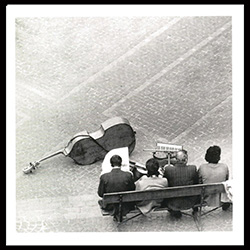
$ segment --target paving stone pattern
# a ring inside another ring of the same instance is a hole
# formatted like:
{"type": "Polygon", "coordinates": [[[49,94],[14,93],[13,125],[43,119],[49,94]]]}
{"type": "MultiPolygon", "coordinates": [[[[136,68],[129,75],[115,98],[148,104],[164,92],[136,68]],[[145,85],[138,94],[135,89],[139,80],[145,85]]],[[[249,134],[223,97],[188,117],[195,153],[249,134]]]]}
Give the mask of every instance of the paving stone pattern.
{"type": "MultiPolygon", "coordinates": [[[[43,162],[37,171],[28,175],[23,174],[22,170],[28,163],[65,147],[74,134],[84,130],[91,132],[98,130],[102,122],[113,116],[126,117],[136,131],[136,146],[130,159],[143,163],[152,155],[142,149],[154,147],[157,139],[183,145],[189,152],[189,162],[198,166],[204,162],[205,151],[210,145],[217,144],[222,148],[222,162],[228,164],[232,177],[232,104],[231,17],[210,17],[109,17],[75,18],[16,18],[16,166],[17,232],[100,232],[197,231],[192,218],[184,216],[179,220],[173,220],[167,212],[160,212],[136,218],[118,227],[111,218],[102,216],[97,203],[98,198],[97,191],[101,169],[101,161],[87,166],[78,166],[70,158],[60,155],[43,162]]],[[[232,231],[232,208],[226,212],[219,209],[203,218],[203,231],[232,231]]]]}

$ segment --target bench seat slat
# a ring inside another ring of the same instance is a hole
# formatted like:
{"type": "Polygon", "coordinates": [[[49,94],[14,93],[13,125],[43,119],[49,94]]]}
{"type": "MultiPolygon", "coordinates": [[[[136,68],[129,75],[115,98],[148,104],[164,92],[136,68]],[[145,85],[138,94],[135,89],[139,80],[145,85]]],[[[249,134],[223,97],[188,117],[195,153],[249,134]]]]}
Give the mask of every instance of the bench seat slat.
{"type": "Polygon", "coordinates": [[[104,194],[103,201],[105,205],[110,204],[119,203],[120,201],[120,196],[122,196],[122,202],[133,202],[145,200],[151,200],[168,198],[192,196],[201,194],[201,190],[204,189],[204,194],[206,195],[225,192],[224,185],[221,183],[214,183],[212,184],[201,184],[184,186],[170,187],[165,188],[161,189],[152,190],[138,191],[130,191],[124,192],[110,193],[104,194]]]}

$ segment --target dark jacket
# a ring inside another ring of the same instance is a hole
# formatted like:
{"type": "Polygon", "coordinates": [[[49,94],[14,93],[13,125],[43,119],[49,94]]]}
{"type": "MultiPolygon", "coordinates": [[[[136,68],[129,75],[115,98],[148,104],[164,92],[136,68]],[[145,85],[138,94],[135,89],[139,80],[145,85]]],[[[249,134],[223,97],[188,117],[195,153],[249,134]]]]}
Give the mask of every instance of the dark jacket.
{"type": "Polygon", "coordinates": [[[108,193],[126,191],[130,191],[135,190],[135,185],[133,181],[133,177],[131,173],[120,170],[120,168],[113,168],[111,172],[103,174],[100,178],[100,181],[98,189],[98,195],[103,198],[104,193],[108,193]]]}
{"type": "Polygon", "coordinates": [[[199,181],[197,169],[195,165],[177,164],[173,165],[175,166],[168,166],[165,168],[164,175],[168,180],[168,185],[171,187],[177,186],[181,186],[197,184],[199,183],[199,181]]]}
{"type": "MultiPolygon", "coordinates": [[[[135,185],[133,179],[133,177],[131,173],[120,170],[120,168],[113,168],[111,172],[101,175],[98,190],[98,194],[101,198],[106,193],[129,191],[135,190],[135,185]]],[[[103,206],[102,200],[100,200],[99,203],[100,206],[107,211],[112,215],[116,215],[118,212],[118,204],[113,204],[115,205],[109,204],[108,206],[104,207],[103,206]]],[[[122,214],[125,215],[131,210],[134,208],[134,203],[123,203],[123,205],[122,214]]]]}
{"type": "MultiPolygon", "coordinates": [[[[177,164],[174,165],[176,166],[168,166],[165,168],[164,175],[168,180],[169,187],[180,186],[184,186],[189,185],[198,184],[198,174],[197,169],[195,165],[177,164]]],[[[193,205],[197,203],[199,197],[195,196],[191,196],[189,197],[181,197],[168,199],[164,202],[170,209],[175,210],[175,211],[188,209],[193,207],[193,205]]]]}

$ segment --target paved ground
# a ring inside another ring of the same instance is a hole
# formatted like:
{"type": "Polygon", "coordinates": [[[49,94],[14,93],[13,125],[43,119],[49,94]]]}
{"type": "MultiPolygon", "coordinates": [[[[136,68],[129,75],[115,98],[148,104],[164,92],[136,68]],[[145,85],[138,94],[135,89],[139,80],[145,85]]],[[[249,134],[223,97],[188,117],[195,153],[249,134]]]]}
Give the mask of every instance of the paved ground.
{"type": "MultiPolygon", "coordinates": [[[[166,141],[182,145],[189,151],[189,162],[198,166],[204,162],[205,151],[211,145],[216,144],[222,147],[222,162],[228,164],[232,178],[232,100],[231,17],[191,17],[111,18],[98,18],[20,18],[16,20],[16,122],[16,192],[17,208],[16,228],[17,232],[118,232],[147,231],[165,232],[174,231],[183,232],[196,231],[195,225],[191,218],[183,216],[179,221],[172,220],[168,213],[158,212],[147,217],[140,217],[125,224],[117,227],[110,217],[102,217],[97,204],[98,197],[96,193],[98,186],[101,162],[86,166],[78,166],[69,158],[60,155],[44,162],[37,171],[29,175],[22,174],[22,170],[30,161],[34,161],[54,151],[64,148],[73,135],[83,130],[91,132],[96,131],[102,122],[114,116],[126,117],[136,131],[137,145],[131,156],[132,160],[143,163],[151,156],[144,148],[154,147],[156,139],[162,138],[166,141]]],[[[232,231],[232,209],[226,212],[219,210],[203,218],[203,231],[232,231]]]]}

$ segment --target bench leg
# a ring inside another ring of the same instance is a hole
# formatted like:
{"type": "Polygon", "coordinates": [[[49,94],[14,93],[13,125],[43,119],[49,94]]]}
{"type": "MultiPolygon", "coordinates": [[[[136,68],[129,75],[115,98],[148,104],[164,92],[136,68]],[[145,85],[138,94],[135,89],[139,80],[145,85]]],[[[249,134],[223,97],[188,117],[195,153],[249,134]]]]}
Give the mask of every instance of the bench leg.
{"type": "Polygon", "coordinates": [[[205,215],[214,211],[222,207],[222,205],[218,207],[216,207],[202,214],[201,216],[205,215]]]}
{"type": "Polygon", "coordinates": [[[143,214],[141,212],[133,216],[122,221],[122,222],[119,224],[124,223],[139,216],[143,214]]]}
{"type": "Polygon", "coordinates": [[[198,231],[202,231],[201,220],[201,214],[202,206],[200,206],[198,211],[193,214],[193,217],[198,230],[198,231]]]}
{"type": "Polygon", "coordinates": [[[203,187],[201,191],[200,197],[200,201],[199,205],[194,206],[198,208],[198,211],[194,211],[193,214],[193,218],[197,227],[198,231],[202,231],[201,220],[202,212],[202,208],[204,200],[204,198],[205,188],[203,187]]]}
{"type": "Polygon", "coordinates": [[[118,222],[121,223],[123,218],[122,211],[122,196],[120,196],[119,200],[118,215],[118,222]]]}
{"type": "Polygon", "coordinates": [[[194,214],[194,218],[196,225],[198,229],[198,231],[202,231],[201,218],[202,214],[200,213],[202,213],[202,209],[204,201],[205,191],[205,187],[203,187],[201,191],[200,199],[200,203],[198,207],[198,212],[194,214]]]}

